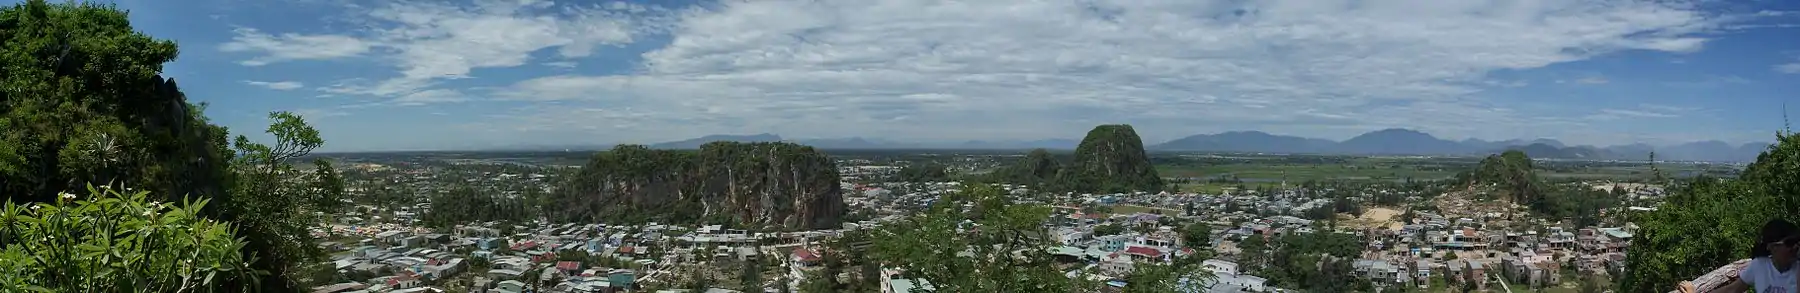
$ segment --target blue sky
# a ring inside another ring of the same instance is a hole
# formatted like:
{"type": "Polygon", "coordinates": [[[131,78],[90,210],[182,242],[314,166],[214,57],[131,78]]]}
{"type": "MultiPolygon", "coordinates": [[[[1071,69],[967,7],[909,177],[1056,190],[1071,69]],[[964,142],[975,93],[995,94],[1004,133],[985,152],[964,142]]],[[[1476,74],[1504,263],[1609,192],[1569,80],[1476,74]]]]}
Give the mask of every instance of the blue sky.
{"type": "Polygon", "coordinates": [[[869,0],[856,2],[784,0],[730,1],[306,1],[197,0],[193,1],[121,1],[137,28],[153,36],[178,41],[184,54],[165,68],[194,100],[210,103],[209,117],[241,134],[262,130],[269,111],[296,111],[324,133],[329,151],[408,150],[656,142],[716,134],[776,133],[788,138],[869,137],[916,141],[1075,138],[1097,123],[1132,123],[1151,144],[1192,134],[1245,130],[1337,139],[1391,126],[1418,129],[1448,139],[1556,138],[1574,144],[1672,143],[1707,140],[1735,143],[1770,140],[1781,125],[1781,104],[1800,109],[1800,4],[1790,1],[1706,1],[1556,0],[1528,1],[1356,1],[1342,0],[1246,1],[1152,0],[982,1],[869,0]]]}

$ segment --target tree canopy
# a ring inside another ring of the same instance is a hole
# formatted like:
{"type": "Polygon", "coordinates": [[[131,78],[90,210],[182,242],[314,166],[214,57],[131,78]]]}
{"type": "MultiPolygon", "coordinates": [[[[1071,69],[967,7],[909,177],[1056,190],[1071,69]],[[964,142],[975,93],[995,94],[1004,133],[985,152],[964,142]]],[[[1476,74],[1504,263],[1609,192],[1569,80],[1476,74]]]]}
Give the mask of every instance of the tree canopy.
{"type": "Polygon", "coordinates": [[[1051,243],[1035,233],[1052,212],[1048,206],[1013,204],[1001,189],[985,184],[971,184],[964,191],[944,196],[924,212],[907,220],[884,226],[875,232],[871,254],[874,259],[900,268],[904,278],[924,278],[940,292],[1076,292],[1094,285],[1067,278],[1053,267],[1054,261],[1045,249],[1051,243]]]}
{"type": "Polygon", "coordinates": [[[0,148],[0,190],[11,202],[54,202],[63,191],[83,189],[88,183],[151,190],[152,201],[175,202],[190,198],[207,199],[211,206],[197,214],[208,219],[235,224],[246,245],[237,250],[255,269],[276,277],[256,284],[249,279],[219,279],[218,288],[241,288],[252,283],[258,291],[293,292],[306,286],[288,270],[313,261],[320,255],[304,227],[317,222],[314,212],[334,212],[343,187],[330,166],[324,165],[312,176],[298,176],[290,161],[324,144],[318,133],[296,115],[280,112],[269,115],[274,122],[268,130],[277,140],[271,145],[260,144],[241,136],[229,142],[226,128],[211,124],[203,114],[204,106],[192,104],[172,79],[161,76],[162,66],[177,57],[177,44],[140,33],[131,26],[126,12],[108,4],[85,2],[52,3],[33,0],[0,9],[0,97],[0,148]]]}
{"type": "Polygon", "coordinates": [[[1631,215],[1631,220],[1640,226],[1626,255],[1627,269],[1623,277],[1614,279],[1622,292],[1659,292],[1668,290],[1680,282],[1695,278],[1717,267],[1749,256],[1751,246],[1755,244],[1762,225],[1770,219],[1781,218],[1791,221],[1800,220],[1800,197],[1793,196],[1800,188],[1800,136],[1785,131],[1777,134],[1777,143],[1758,156],[1757,160],[1748,166],[1739,179],[1695,178],[1680,182],[1668,189],[1668,195],[1657,210],[1631,215]]]}

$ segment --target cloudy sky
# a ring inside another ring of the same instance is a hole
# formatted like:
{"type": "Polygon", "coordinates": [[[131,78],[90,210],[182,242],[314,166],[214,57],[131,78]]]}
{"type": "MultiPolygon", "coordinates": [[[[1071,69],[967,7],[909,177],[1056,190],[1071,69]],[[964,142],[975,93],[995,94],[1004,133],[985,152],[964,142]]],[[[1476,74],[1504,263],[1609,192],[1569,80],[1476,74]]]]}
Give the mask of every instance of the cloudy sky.
{"type": "Polygon", "coordinates": [[[1450,139],[1556,138],[1574,144],[1670,143],[1702,140],[1767,141],[1780,126],[1784,100],[1800,109],[1800,4],[1791,1],[1549,0],[1496,1],[1328,0],[1258,1],[1150,0],[937,1],[918,0],[524,1],[195,0],[191,1],[122,1],[139,30],[180,43],[183,55],[164,70],[179,80],[191,99],[210,103],[209,116],[241,133],[263,129],[268,111],[287,110],[303,114],[326,135],[329,150],[453,149],[545,145],[661,142],[712,134],[776,133],[789,138],[873,137],[913,141],[1076,138],[1097,123],[1131,123],[1150,144],[1193,134],[1240,130],[1340,139],[1383,128],[1412,128],[1450,139]]]}

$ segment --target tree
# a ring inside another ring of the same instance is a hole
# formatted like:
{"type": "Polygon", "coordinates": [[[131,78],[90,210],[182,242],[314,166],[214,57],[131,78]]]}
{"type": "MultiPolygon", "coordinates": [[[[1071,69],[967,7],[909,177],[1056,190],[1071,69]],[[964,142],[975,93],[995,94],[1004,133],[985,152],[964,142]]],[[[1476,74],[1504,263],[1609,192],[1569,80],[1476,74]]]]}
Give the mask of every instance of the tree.
{"type": "Polygon", "coordinates": [[[1184,227],[1181,234],[1182,239],[1186,246],[1191,247],[1210,248],[1211,237],[1210,236],[1212,227],[1204,223],[1191,223],[1184,227]]]}
{"type": "Polygon", "coordinates": [[[1783,218],[1793,222],[1800,213],[1800,197],[1791,196],[1800,190],[1800,136],[1780,131],[1777,135],[1777,143],[1759,155],[1756,161],[1746,167],[1739,180],[1698,177],[1681,181],[1668,188],[1669,194],[1657,210],[1633,215],[1630,220],[1640,226],[1626,255],[1627,270],[1615,286],[1622,292],[1665,291],[1675,284],[1701,275],[1717,267],[1749,256],[1747,252],[1756,241],[1761,226],[1770,219],[1783,218]]]}
{"type": "Polygon", "coordinates": [[[0,212],[0,292],[42,291],[53,292],[155,292],[248,291],[265,274],[248,266],[249,256],[239,252],[246,244],[237,238],[231,224],[199,217],[209,201],[205,199],[168,203],[153,200],[148,191],[134,191],[117,188],[88,186],[86,193],[79,195],[67,193],[52,203],[17,203],[9,200],[0,212]],[[117,235],[113,237],[97,237],[93,235],[117,235]]]}
{"type": "MultiPolygon", "coordinates": [[[[284,123],[272,129],[282,141],[275,147],[255,148],[240,137],[234,150],[225,128],[210,123],[204,116],[204,105],[190,104],[174,80],[159,76],[163,64],[175,59],[178,51],[175,42],[155,39],[132,28],[127,13],[111,5],[82,2],[53,4],[40,0],[31,0],[0,10],[0,51],[0,66],[7,69],[0,82],[0,142],[0,192],[15,202],[53,202],[61,191],[79,189],[88,182],[155,190],[168,203],[189,198],[209,199],[215,208],[202,210],[200,216],[238,225],[237,235],[246,239],[243,260],[253,260],[252,267],[278,277],[260,282],[257,291],[291,292],[303,287],[292,279],[306,274],[289,271],[315,256],[316,248],[301,225],[315,220],[299,218],[311,200],[290,182],[270,170],[288,170],[283,159],[323,143],[305,123],[284,123]]],[[[246,279],[219,279],[223,282],[250,281],[246,279]]]]}
{"type": "Polygon", "coordinates": [[[1094,235],[1118,235],[1123,233],[1125,229],[1119,225],[1115,224],[1101,224],[1103,225],[1098,225],[1093,228],[1094,235]]]}
{"type": "Polygon", "coordinates": [[[943,182],[950,181],[950,177],[944,165],[929,162],[927,163],[909,165],[902,168],[896,175],[897,181],[906,182],[943,182]]]}
{"type": "Polygon", "coordinates": [[[875,260],[899,266],[904,277],[925,279],[941,292],[1068,292],[1093,285],[1067,278],[1053,266],[1054,260],[1043,248],[1052,246],[1046,239],[1031,236],[1051,214],[1049,206],[1013,204],[1003,191],[988,184],[968,184],[964,191],[943,196],[925,211],[912,218],[884,226],[875,233],[871,255],[875,260]],[[972,204],[972,208],[964,208],[964,203],[972,204]]]}
{"type": "MultiPolygon", "coordinates": [[[[239,172],[240,183],[233,191],[237,196],[226,212],[238,221],[256,253],[265,257],[257,258],[258,266],[278,276],[291,276],[288,271],[323,257],[324,253],[310,236],[307,228],[324,220],[309,212],[321,210],[315,204],[337,205],[335,201],[322,199],[333,195],[318,195],[322,193],[341,193],[341,183],[308,183],[288,180],[286,175],[298,173],[290,161],[307,154],[324,143],[318,132],[306,123],[302,117],[288,112],[273,112],[268,115],[273,121],[266,131],[276,139],[274,146],[257,143],[240,134],[233,145],[239,155],[233,165],[239,172]],[[340,190],[334,191],[313,191],[312,186],[334,186],[340,190]]],[[[266,282],[265,291],[289,291],[308,286],[290,278],[266,282]]],[[[335,180],[335,171],[324,171],[332,173],[329,179],[335,180]]],[[[328,166],[319,166],[323,170],[331,170],[328,166]]]]}
{"type": "Polygon", "coordinates": [[[742,291],[747,292],[762,292],[763,285],[762,278],[763,267],[761,263],[747,262],[741,264],[742,268],[740,279],[742,291]]]}
{"type": "Polygon", "coordinates": [[[1600,293],[1604,292],[1608,289],[1606,285],[1596,277],[1590,274],[1583,274],[1580,280],[1580,286],[1578,290],[1579,293],[1600,293]]]}

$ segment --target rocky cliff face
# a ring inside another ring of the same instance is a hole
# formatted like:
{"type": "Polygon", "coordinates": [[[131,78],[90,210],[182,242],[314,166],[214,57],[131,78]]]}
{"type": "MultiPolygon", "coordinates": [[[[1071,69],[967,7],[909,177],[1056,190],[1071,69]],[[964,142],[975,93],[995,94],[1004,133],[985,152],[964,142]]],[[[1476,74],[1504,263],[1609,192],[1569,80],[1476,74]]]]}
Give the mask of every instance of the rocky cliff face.
{"type": "Polygon", "coordinates": [[[703,145],[697,150],[658,150],[639,145],[623,145],[595,155],[588,165],[567,181],[553,198],[562,209],[551,217],[564,221],[657,221],[665,223],[723,223],[757,227],[776,227],[802,229],[838,227],[844,209],[835,161],[812,147],[789,143],[756,143],[714,142],[703,145]]]}
{"type": "Polygon", "coordinates": [[[1151,163],[1144,149],[1142,141],[1131,126],[1122,125],[1100,125],[1090,131],[1077,147],[1074,156],[1074,160],[1059,172],[1054,183],[1060,190],[1084,193],[1106,193],[1140,191],[1160,191],[1163,187],[1162,180],[1151,163]]]}

